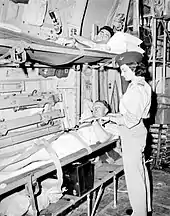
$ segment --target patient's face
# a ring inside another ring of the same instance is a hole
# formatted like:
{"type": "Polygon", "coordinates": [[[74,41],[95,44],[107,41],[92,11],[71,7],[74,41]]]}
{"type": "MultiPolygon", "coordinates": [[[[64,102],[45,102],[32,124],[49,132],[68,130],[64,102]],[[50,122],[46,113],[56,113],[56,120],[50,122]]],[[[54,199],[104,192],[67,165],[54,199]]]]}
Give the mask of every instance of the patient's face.
{"type": "Polygon", "coordinates": [[[93,106],[93,116],[96,117],[101,117],[106,115],[107,109],[104,105],[104,104],[100,102],[96,102],[93,106]]]}
{"type": "Polygon", "coordinates": [[[100,42],[100,41],[104,43],[107,43],[108,41],[111,37],[111,36],[110,32],[105,29],[103,29],[97,34],[99,35],[96,35],[95,41],[100,42]]]}

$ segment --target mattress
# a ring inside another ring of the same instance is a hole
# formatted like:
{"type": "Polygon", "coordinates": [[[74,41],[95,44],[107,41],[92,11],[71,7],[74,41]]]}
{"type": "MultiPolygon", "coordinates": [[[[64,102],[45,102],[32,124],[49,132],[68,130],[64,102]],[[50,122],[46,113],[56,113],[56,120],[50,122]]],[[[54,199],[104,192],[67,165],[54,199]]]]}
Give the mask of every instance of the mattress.
{"type": "MultiPolygon", "coordinates": [[[[20,185],[24,185],[27,181],[27,176],[32,175],[35,179],[52,171],[56,169],[53,161],[50,157],[49,153],[46,150],[44,146],[36,152],[31,155],[25,159],[9,165],[4,169],[0,171],[0,194],[4,193],[20,185]]],[[[58,158],[60,161],[62,167],[68,164],[85,156],[93,153],[100,149],[101,149],[113,143],[119,139],[117,135],[110,136],[112,137],[104,143],[91,144],[87,145],[83,143],[73,134],[66,133],[61,136],[56,140],[51,143],[52,149],[55,151],[58,158]]]]}

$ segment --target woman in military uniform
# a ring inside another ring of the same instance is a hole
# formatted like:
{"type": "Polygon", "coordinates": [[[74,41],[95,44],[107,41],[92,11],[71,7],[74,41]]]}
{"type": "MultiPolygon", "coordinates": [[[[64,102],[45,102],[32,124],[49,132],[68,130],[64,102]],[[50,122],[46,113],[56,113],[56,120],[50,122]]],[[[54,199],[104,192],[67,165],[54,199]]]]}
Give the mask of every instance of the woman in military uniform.
{"type": "Polygon", "coordinates": [[[120,112],[116,114],[111,114],[103,119],[109,119],[119,125],[122,149],[122,153],[124,168],[125,176],[129,198],[133,211],[132,216],[147,216],[147,212],[151,212],[150,190],[150,186],[149,179],[144,157],[144,150],[146,145],[146,141],[147,131],[144,125],[143,120],[149,117],[149,113],[151,102],[151,88],[149,84],[145,81],[146,69],[142,61],[143,57],[141,53],[135,52],[126,52],[116,56],[116,61],[119,66],[121,70],[121,74],[125,79],[125,80],[130,82],[126,91],[120,100],[119,108],[120,112]]]}

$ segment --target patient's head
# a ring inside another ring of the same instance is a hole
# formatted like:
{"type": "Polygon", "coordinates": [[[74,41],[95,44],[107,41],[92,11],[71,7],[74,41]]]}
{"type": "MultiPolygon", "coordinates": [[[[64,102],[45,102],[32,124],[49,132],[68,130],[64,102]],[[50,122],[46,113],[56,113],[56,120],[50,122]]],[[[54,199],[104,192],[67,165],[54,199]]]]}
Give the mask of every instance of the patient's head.
{"type": "Polygon", "coordinates": [[[100,29],[98,33],[95,38],[95,41],[98,42],[107,43],[109,39],[113,36],[114,33],[112,28],[109,26],[104,26],[101,28],[100,29]]]}
{"type": "Polygon", "coordinates": [[[107,102],[103,100],[97,100],[93,105],[92,110],[94,118],[95,117],[102,117],[106,115],[109,111],[110,110],[109,106],[107,102]]]}

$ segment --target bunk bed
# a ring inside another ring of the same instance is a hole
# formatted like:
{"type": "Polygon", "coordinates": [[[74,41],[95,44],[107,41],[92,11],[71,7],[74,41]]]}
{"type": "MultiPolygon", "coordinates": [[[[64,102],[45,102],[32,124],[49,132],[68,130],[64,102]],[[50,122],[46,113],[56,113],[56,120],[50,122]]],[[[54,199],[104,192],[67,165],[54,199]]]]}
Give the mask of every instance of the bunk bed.
{"type": "MultiPolygon", "coordinates": [[[[76,141],[77,135],[73,137],[76,129],[66,129],[64,125],[65,120],[64,111],[65,110],[57,109],[52,112],[48,112],[41,114],[36,114],[26,117],[3,122],[0,123],[1,132],[0,143],[0,157],[1,161],[0,170],[0,191],[1,197],[5,197],[17,189],[24,186],[30,198],[34,216],[39,214],[39,213],[37,208],[34,187],[38,187],[38,179],[56,171],[57,180],[61,180],[61,184],[63,183],[62,176],[62,169],[70,164],[79,163],[83,161],[87,162],[99,156],[109,148],[114,148],[115,144],[120,138],[116,135],[111,137],[110,139],[103,143],[98,142],[91,145],[87,143],[76,141]],[[27,127],[30,125],[36,125],[36,128],[23,130],[19,132],[15,132],[15,129],[27,127]],[[38,146],[31,143],[30,142],[36,139],[40,143],[38,146]],[[51,148],[50,144],[59,141],[58,144],[54,144],[55,148],[51,148]],[[70,135],[68,139],[62,139],[62,137],[70,135]],[[26,146],[22,143],[28,142],[28,146],[26,146]],[[41,142],[42,137],[46,137],[41,142]],[[46,152],[44,157],[44,151],[46,152]]],[[[103,178],[100,175],[93,185],[94,171],[92,171],[90,180],[94,187],[92,187],[80,196],[63,196],[61,197],[67,200],[71,198],[74,202],[69,203],[55,212],[54,215],[58,215],[59,212],[61,212],[74,205],[86,196],[88,197],[88,215],[94,215],[96,207],[104,189],[104,185],[108,180],[113,179],[114,181],[114,188],[115,192],[114,199],[114,203],[116,208],[116,191],[117,193],[116,185],[117,177],[123,170],[123,165],[116,162],[114,165],[110,165],[99,167],[99,174],[103,168],[104,174],[103,178]],[[90,194],[94,192],[96,188],[101,188],[98,197],[93,209],[91,210],[90,194]]],[[[25,100],[25,105],[34,101],[32,104],[35,106],[35,101],[32,97],[25,100]]],[[[59,102],[61,96],[55,95],[56,101],[59,102]]],[[[47,101],[47,96],[44,102],[45,104],[47,101]]],[[[16,102],[17,97],[13,96],[16,102]]],[[[35,95],[33,96],[35,100],[35,95]]],[[[10,103],[10,108],[12,107],[10,103]]]]}
{"type": "MultiPolygon", "coordinates": [[[[28,35],[24,33],[20,33],[9,30],[8,29],[0,28],[0,51],[1,59],[6,59],[7,61],[9,55],[13,55],[11,59],[14,62],[22,63],[29,60],[35,63],[40,63],[45,65],[54,66],[52,67],[67,65],[71,64],[94,63],[105,61],[113,58],[115,55],[114,53],[110,53],[98,50],[97,51],[90,48],[84,47],[83,49],[79,49],[75,47],[71,47],[63,46],[57,43],[52,41],[44,40],[34,37],[28,35]],[[14,56],[17,55],[17,51],[20,58],[14,56]]],[[[3,64],[6,62],[4,60],[3,64]]]]}
{"type": "MultiPolygon", "coordinates": [[[[14,32],[6,29],[0,28],[0,66],[7,66],[11,63],[18,64],[24,64],[30,61],[33,64],[40,64],[55,67],[65,67],[68,65],[73,65],[86,63],[93,64],[110,61],[114,58],[115,54],[94,50],[89,48],[81,49],[65,47],[55,43],[34,38],[23,33],[14,32]]],[[[89,147],[88,145],[80,145],[77,149],[73,147],[73,151],[68,155],[62,155],[59,157],[52,152],[52,155],[57,158],[57,163],[55,159],[49,159],[30,164],[25,168],[12,172],[0,173],[0,194],[3,198],[9,193],[22,186],[24,186],[29,195],[34,215],[39,215],[37,208],[34,190],[36,183],[39,178],[57,170],[57,175],[63,167],[84,158],[89,160],[99,155],[99,152],[103,151],[110,146],[114,146],[119,138],[116,136],[104,143],[95,143],[89,147]],[[56,162],[58,165],[58,170],[56,167],[56,162]]],[[[50,143],[58,139],[61,134],[68,133],[72,130],[65,127],[65,113],[63,109],[58,109],[44,114],[35,114],[35,115],[22,118],[15,120],[0,122],[0,151],[2,152],[6,148],[12,148],[25,142],[40,138],[44,136],[51,136],[47,143],[50,143]],[[30,126],[36,125],[36,130],[35,128],[12,133],[10,132],[14,130],[30,126]]],[[[117,174],[123,171],[123,166],[119,164],[115,165],[108,168],[104,178],[99,180],[94,186],[93,188],[75,200],[64,208],[67,208],[73,205],[85,196],[88,196],[88,215],[90,216],[94,215],[96,207],[102,193],[104,183],[110,179],[114,179],[115,194],[114,201],[116,207],[116,184],[117,174]],[[92,211],[91,210],[89,198],[91,193],[100,186],[100,191],[96,202],[92,211]]],[[[42,107],[47,103],[56,103],[61,102],[61,95],[54,95],[52,92],[39,95],[37,94],[22,96],[22,100],[16,96],[0,98],[3,102],[4,98],[8,107],[1,102],[0,109],[16,108],[18,109],[29,106],[35,106],[42,107]]],[[[63,210],[58,210],[52,215],[56,215],[63,210]]],[[[46,146],[41,147],[49,150],[47,144],[46,146]]]]}

